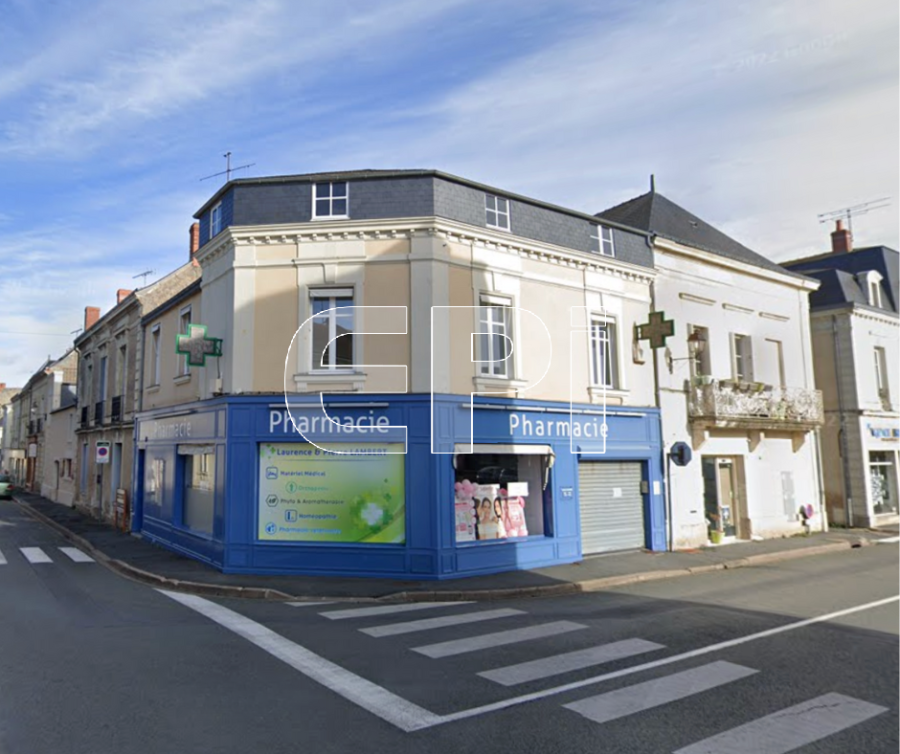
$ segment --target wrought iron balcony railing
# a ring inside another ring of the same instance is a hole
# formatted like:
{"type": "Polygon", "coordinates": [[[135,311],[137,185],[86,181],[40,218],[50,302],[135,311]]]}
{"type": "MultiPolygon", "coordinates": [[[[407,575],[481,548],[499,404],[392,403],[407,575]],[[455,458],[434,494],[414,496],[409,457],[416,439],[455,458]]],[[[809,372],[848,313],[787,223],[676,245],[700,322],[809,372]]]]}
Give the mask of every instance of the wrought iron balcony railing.
{"type": "Polygon", "coordinates": [[[693,422],[700,422],[715,426],[726,427],[769,429],[813,429],[824,424],[824,411],[821,391],[803,388],[777,388],[759,383],[741,383],[728,380],[720,381],[713,380],[706,384],[692,384],[689,399],[689,414],[693,422]]]}

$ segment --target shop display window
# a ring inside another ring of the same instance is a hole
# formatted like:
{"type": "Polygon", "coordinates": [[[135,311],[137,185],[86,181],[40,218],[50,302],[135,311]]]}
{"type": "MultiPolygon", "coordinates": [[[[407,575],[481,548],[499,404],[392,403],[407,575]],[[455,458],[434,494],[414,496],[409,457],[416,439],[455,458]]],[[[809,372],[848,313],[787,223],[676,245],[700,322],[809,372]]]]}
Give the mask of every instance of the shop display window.
{"type": "Polygon", "coordinates": [[[895,452],[870,451],[869,456],[869,464],[871,492],[873,507],[873,512],[877,515],[898,513],[898,505],[897,476],[894,460],[895,452]]]}
{"type": "Polygon", "coordinates": [[[549,482],[551,457],[535,454],[476,453],[455,455],[455,488],[456,542],[520,539],[529,536],[543,536],[549,534],[550,487],[549,482]]]}

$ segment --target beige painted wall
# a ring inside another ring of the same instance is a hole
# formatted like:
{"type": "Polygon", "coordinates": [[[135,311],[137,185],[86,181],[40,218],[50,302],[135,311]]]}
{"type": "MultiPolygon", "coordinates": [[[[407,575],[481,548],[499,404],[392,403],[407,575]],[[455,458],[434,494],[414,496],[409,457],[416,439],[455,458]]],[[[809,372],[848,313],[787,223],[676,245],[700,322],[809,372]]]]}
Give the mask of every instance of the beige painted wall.
{"type": "MultiPolygon", "coordinates": [[[[618,335],[618,370],[623,389],[607,393],[610,404],[653,405],[651,368],[631,362],[631,334],[633,322],[646,320],[650,299],[649,276],[637,277],[626,266],[622,273],[603,270],[585,271],[572,262],[560,262],[551,251],[543,256],[523,254],[513,248],[475,239],[465,240],[419,230],[414,244],[409,237],[362,239],[360,234],[321,234],[291,243],[239,245],[243,255],[225,255],[209,262],[209,279],[204,269],[204,295],[215,297],[215,291],[225,291],[234,272],[253,277],[252,312],[245,303],[234,303],[234,323],[241,309],[243,322],[252,322],[252,343],[243,343],[241,332],[221,333],[226,342],[233,341],[234,361],[252,359],[252,392],[281,392],[284,387],[284,366],[291,340],[309,310],[308,291],[311,286],[345,286],[354,288],[357,305],[369,307],[406,307],[407,335],[364,335],[357,339],[357,360],[364,365],[407,365],[406,389],[411,391],[412,355],[417,331],[426,330],[431,343],[431,305],[447,302],[452,308],[443,327],[434,330],[434,346],[448,352],[449,373],[439,391],[466,395],[474,391],[499,390],[502,394],[537,399],[597,403],[601,393],[590,390],[590,349],[587,331],[573,334],[572,306],[593,313],[605,312],[616,319],[618,335]],[[471,359],[471,333],[477,329],[476,307],[482,293],[505,297],[521,310],[514,318],[515,364],[511,380],[484,380],[471,359]],[[413,283],[412,265],[418,272],[413,283]]],[[[403,389],[402,372],[366,366],[352,376],[316,375],[302,365],[309,345],[300,334],[295,340],[287,365],[300,390],[349,390],[387,393],[403,389]]],[[[359,330],[384,331],[380,313],[367,310],[356,324],[359,330]]],[[[170,400],[171,392],[160,385],[159,396],[145,408],[170,400]]],[[[430,358],[424,347],[418,352],[430,358]]]]}
{"type": "MultiPolygon", "coordinates": [[[[192,323],[203,323],[201,304],[201,293],[198,291],[177,304],[157,318],[147,323],[144,329],[145,337],[143,348],[143,410],[195,401],[200,397],[201,369],[192,366],[187,376],[179,376],[179,357],[176,353],[176,336],[179,332],[180,320],[180,313],[184,307],[191,306],[192,323]],[[152,331],[157,324],[160,328],[161,347],[160,352],[160,379],[158,384],[154,384],[154,368],[152,338],[152,331]]],[[[211,359],[208,363],[214,368],[215,359],[211,359]]]]}

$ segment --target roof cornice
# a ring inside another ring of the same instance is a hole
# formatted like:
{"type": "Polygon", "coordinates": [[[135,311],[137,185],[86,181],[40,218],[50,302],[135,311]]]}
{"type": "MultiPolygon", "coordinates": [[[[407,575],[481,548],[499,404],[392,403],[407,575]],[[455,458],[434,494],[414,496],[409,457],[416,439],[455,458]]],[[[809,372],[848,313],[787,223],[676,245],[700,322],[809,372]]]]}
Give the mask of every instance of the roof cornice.
{"type": "Polygon", "coordinates": [[[432,233],[457,242],[472,242],[527,258],[543,261],[566,267],[603,272],[621,278],[650,283],[657,275],[655,269],[635,265],[612,258],[527,239],[523,237],[435,217],[401,219],[353,221],[344,220],[261,226],[230,226],[199,251],[196,257],[202,266],[219,258],[235,245],[301,244],[319,241],[350,240],[382,240],[411,237],[415,234],[432,233]]]}
{"type": "Polygon", "coordinates": [[[780,283],[784,285],[809,291],[816,291],[822,285],[818,280],[805,276],[800,276],[796,273],[782,273],[735,260],[727,257],[676,242],[661,236],[654,236],[654,246],[666,251],[684,256],[716,266],[741,272],[756,277],[780,283]]]}

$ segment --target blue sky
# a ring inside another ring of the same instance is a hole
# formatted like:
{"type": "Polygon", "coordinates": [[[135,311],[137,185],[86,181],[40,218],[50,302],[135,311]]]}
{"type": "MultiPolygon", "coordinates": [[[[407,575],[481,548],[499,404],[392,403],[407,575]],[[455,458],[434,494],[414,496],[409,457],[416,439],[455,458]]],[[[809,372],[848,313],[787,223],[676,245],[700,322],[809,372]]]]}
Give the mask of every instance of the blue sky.
{"type": "Polygon", "coordinates": [[[134,275],[150,268],[160,277],[187,259],[187,230],[193,214],[221,183],[200,178],[224,169],[223,152],[233,151],[235,164],[256,163],[244,176],[362,168],[436,168],[579,210],[595,212],[645,191],[654,172],[660,192],[762,253],[778,261],[826,248],[830,228],[817,223],[817,213],[890,195],[891,206],[855,220],[856,243],[898,245],[898,8],[895,0],[862,0],[851,7],[837,0],[737,3],[668,0],[653,2],[406,0],[391,3],[266,0],[0,0],[0,383],[23,384],[48,355],[62,355],[88,304],[110,309],[117,289],[135,287],[134,275]]]}

